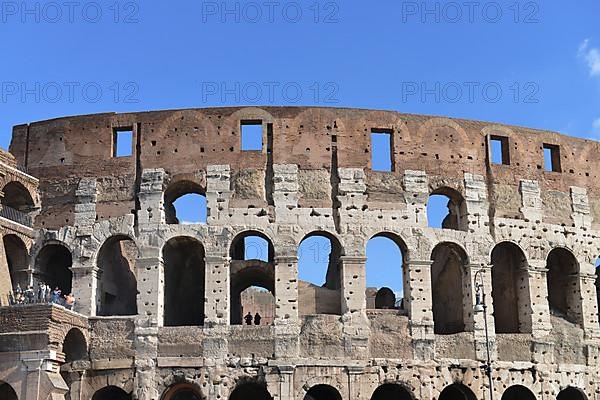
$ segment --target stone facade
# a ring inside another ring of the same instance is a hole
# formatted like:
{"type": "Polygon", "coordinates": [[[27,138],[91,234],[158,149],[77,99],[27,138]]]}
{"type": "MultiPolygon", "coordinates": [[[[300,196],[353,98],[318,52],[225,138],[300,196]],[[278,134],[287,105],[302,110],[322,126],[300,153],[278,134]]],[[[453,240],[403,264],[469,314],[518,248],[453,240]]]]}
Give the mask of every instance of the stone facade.
{"type": "Polygon", "coordinates": [[[455,399],[522,398],[595,399],[600,391],[600,336],[595,262],[600,254],[599,143],[530,129],[470,121],[367,110],[287,107],[281,108],[226,108],[70,117],[15,127],[10,151],[39,181],[40,210],[29,211],[36,217],[20,278],[30,283],[48,280],[76,296],[74,312],[53,304],[0,308],[0,393],[11,399],[247,399],[308,400],[455,399]],[[392,239],[402,251],[403,306],[373,309],[373,292],[366,287],[366,244],[377,235],[392,239]],[[298,248],[303,240],[318,233],[333,243],[325,285],[316,287],[298,279],[298,248]],[[251,286],[261,286],[275,295],[273,324],[248,327],[239,324],[240,293],[251,286]],[[188,192],[206,196],[208,214],[206,224],[176,224],[172,201],[188,192]],[[392,171],[372,171],[370,135],[373,131],[390,133],[392,171]],[[450,212],[443,229],[429,228],[426,209],[430,195],[447,195],[450,212]],[[262,151],[241,150],[241,126],[249,122],[263,124],[262,151]],[[266,260],[244,260],[244,239],[252,234],[269,242],[266,260]],[[132,131],[132,156],[115,157],[115,136],[122,130],[132,131]],[[508,162],[493,164],[489,141],[503,138],[508,162]],[[556,151],[555,172],[544,169],[543,149],[549,145],[556,151]],[[474,313],[476,300],[485,300],[486,313],[474,313]],[[484,368],[490,349],[492,386],[484,368]]]}

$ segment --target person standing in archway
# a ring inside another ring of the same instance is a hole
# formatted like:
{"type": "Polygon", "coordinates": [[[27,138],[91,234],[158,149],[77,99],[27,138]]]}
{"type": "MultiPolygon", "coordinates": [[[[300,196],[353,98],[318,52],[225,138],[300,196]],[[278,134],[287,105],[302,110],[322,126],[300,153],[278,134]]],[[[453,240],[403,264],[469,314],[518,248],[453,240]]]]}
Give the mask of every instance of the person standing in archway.
{"type": "Polygon", "coordinates": [[[258,312],[257,312],[254,317],[254,325],[260,325],[260,323],[262,318],[258,312]]]}
{"type": "Polygon", "coordinates": [[[246,323],[246,325],[252,325],[252,322],[253,318],[251,313],[249,311],[248,313],[244,318],[244,319],[246,323]]]}

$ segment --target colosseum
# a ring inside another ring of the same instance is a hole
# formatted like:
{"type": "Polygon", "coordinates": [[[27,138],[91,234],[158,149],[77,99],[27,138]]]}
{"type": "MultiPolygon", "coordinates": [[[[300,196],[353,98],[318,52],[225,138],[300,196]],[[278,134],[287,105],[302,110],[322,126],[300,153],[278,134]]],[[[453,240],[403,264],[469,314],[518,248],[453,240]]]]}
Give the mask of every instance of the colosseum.
{"type": "Polygon", "coordinates": [[[2,251],[0,255],[0,396],[2,400],[70,399],[207,400],[584,400],[600,400],[600,336],[596,271],[600,248],[600,143],[550,132],[492,123],[359,109],[295,107],[235,107],[78,116],[14,126],[10,151],[0,153],[2,251]],[[397,273],[404,286],[401,300],[389,289],[366,287],[367,243],[374,238],[391,239],[401,252],[397,273]],[[331,243],[322,286],[299,280],[299,246],[315,236],[331,243]],[[206,222],[180,224],[174,202],[188,193],[206,198],[206,222]],[[449,212],[441,227],[430,227],[426,204],[433,195],[447,196],[449,212]],[[372,135],[383,135],[389,146],[389,169],[373,168],[372,135]],[[261,325],[246,325],[243,319],[249,304],[268,312],[270,294],[274,298],[272,312],[261,325]],[[249,237],[257,237],[269,244],[265,259],[249,259],[245,247],[249,237]],[[260,147],[250,150],[242,145],[246,127],[260,127],[260,147]],[[121,155],[116,146],[120,137],[130,138],[130,151],[121,155]],[[72,299],[55,296],[55,287],[72,299]]]}

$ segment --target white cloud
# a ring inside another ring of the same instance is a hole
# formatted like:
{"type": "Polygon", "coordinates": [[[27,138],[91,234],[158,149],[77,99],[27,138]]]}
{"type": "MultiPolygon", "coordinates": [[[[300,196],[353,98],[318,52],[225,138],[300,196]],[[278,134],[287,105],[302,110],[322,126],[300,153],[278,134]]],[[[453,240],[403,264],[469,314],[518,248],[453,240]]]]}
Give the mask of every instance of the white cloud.
{"type": "Polygon", "coordinates": [[[590,47],[589,39],[585,39],[580,46],[578,52],[578,56],[586,62],[590,70],[590,76],[594,77],[596,76],[600,76],[600,49],[594,47],[590,47]]]}

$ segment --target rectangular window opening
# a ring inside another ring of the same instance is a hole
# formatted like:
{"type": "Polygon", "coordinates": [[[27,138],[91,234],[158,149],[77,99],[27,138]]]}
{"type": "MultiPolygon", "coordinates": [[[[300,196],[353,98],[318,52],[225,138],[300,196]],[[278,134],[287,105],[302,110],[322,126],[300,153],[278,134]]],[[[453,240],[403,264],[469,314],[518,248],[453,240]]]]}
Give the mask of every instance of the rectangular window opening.
{"type": "Polygon", "coordinates": [[[393,154],[392,150],[393,146],[393,135],[391,130],[373,129],[371,132],[371,166],[373,171],[392,172],[394,168],[393,161],[393,154]]]}
{"type": "Polygon", "coordinates": [[[122,128],[115,128],[113,132],[113,157],[128,157],[133,155],[133,127],[124,127],[122,128]]]}
{"type": "Polygon", "coordinates": [[[493,164],[504,165],[510,165],[509,144],[508,137],[498,136],[490,136],[490,143],[491,159],[493,164]]]}
{"type": "Polygon", "coordinates": [[[249,121],[241,121],[241,151],[262,151],[263,147],[263,128],[262,121],[258,120],[253,120],[249,121]]]}
{"type": "Polygon", "coordinates": [[[560,155],[560,149],[558,145],[545,144],[543,145],[544,157],[544,167],[546,171],[557,172],[561,172],[560,155]]]}

